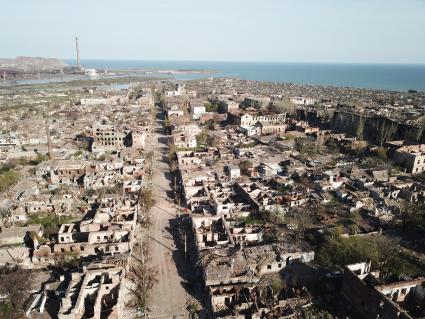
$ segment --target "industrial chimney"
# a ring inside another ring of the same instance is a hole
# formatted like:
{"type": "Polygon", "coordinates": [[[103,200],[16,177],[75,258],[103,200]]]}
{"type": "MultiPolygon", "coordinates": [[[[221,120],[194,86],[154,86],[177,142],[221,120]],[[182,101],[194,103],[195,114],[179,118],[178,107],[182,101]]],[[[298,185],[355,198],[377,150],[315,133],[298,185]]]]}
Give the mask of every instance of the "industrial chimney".
{"type": "Polygon", "coordinates": [[[79,68],[81,67],[80,62],[79,46],[78,41],[78,37],[75,38],[76,44],[76,49],[77,59],[77,63],[76,67],[79,68]]]}

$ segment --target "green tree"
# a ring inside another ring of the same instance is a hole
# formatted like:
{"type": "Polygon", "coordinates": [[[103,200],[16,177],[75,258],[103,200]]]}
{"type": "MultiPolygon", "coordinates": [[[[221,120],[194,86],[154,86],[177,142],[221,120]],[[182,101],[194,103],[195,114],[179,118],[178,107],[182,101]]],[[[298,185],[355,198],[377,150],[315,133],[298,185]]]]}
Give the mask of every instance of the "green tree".
{"type": "Polygon", "coordinates": [[[196,136],[197,144],[200,145],[206,145],[208,142],[208,130],[206,129],[205,128],[202,132],[197,135],[196,136]]]}
{"type": "Polygon", "coordinates": [[[239,163],[239,167],[241,171],[243,174],[247,175],[249,174],[249,170],[252,169],[253,165],[251,161],[247,160],[245,160],[239,163]]]}
{"type": "Polygon", "coordinates": [[[413,202],[408,202],[404,200],[400,205],[400,214],[402,222],[402,228],[405,233],[412,232],[418,232],[425,231],[425,202],[421,201],[413,202]]]}

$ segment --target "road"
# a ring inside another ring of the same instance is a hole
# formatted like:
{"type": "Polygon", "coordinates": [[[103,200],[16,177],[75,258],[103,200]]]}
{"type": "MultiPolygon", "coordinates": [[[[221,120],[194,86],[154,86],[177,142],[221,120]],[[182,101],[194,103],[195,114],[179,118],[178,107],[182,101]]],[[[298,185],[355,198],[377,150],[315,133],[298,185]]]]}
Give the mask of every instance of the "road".
{"type": "Polygon", "coordinates": [[[153,133],[150,147],[154,149],[154,166],[152,184],[153,196],[155,204],[151,211],[151,225],[149,233],[150,266],[157,272],[156,281],[152,289],[149,294],[148,307],[150,315],[149,318],[188,318],[188,314],[186,310],[186,292],[182,285],[183,281],[177,270],[175,259],[178,262],[184,262],[181,252],[177,250],[171,231],[176,212],[175,206],[167,196],[172,193],[169,168],[167,160],[168,151],[167,144],[167,138],[162,128],[161,121],[158,117],[154,135],[153,133]]]}

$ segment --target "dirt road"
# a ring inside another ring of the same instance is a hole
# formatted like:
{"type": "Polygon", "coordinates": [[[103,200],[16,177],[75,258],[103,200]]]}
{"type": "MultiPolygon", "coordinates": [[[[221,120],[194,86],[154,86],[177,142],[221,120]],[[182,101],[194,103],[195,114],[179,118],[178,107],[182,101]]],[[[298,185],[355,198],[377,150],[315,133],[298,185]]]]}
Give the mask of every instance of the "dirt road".
{"type": "Polygon", "coordinates": [[[156,129],[151,141],[151,146],[155,153],[154,157],[153,193],[155,204],[151,211],[151,226],[149,232],[150,264],[157,272],[156,280],[157,279],[149,296],[148,309],[150,309],[150,314],[149,318],[188,318],[186,307],[186,292],[182,285],[183,280],[177,272],[176,262],[183,262],[182,254],[176,248],[172,233],[173,229],[172,225],[175,218],[176,210],[174,205],[167,195],[172,193],[170,174],[167,159],[168,150],[167,147],[167,138],[161,126],[161,121],[158,120],[156,129]]]}

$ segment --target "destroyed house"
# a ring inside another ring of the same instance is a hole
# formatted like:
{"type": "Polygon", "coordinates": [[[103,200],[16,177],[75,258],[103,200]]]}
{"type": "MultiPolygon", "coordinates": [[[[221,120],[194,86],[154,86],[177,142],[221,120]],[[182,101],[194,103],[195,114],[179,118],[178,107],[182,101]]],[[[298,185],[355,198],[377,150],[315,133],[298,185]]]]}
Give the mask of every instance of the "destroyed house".
{"type": "Polygon", "coordinates": [[[71,277],[67,280],[63,279],[63,284],[67,286],[65,293],[61,297],[61,304],[58,315],[58,319],[85,318],[101,319],[105,318],[114,319],[119,317],[117,305],[121,290],[120,286],[124,272],[122,268],[110,266],[110,267],[95,269],[88,269],[81,273],[71,273],[71,277]]]}
{"type": "Polygon", "coordinates": [[[342,293],[344,297],[351,305],[356,312],[366,318],[381,318],[386,319],[401,318],[405,319],[422,318],[425,316],[425,278],[401,280],[397,282],[387,283],[380,281],[379,271],[371,271],[371,262],[362,262],[355,264],[345,266],[342,288],[342,293]]]}
{"type": "Polygon", "coordinates": [[[255,283],[259,281],[261,276],[264,275],[279,272],[291,263],[296,262],[308,263],[314,260],[314,252],[306,245],[287,242],[282,242],[274,244],[260,245],[249,247],[245,247],[241,249],[235,248],[218,249],[210,250],[201,253],[200,258],[200,262],[203,267],[205,286],[213,286],[240,283],[255,283]]]}
{"type": "MultiPolygon", "coordinates": [[[[92,218],[83,220],[77,223],[67,224],[62,224],[58,233],[58,241],[53,247],[53,254],[57,255],[62,253],[73,252],[81,256],[104,255],[111,255],[129,252],[132,248],[133,243],[132,239],[136,224],[139,207],[137,201],[128,199],[122,200],[112,200],[108,201],[102,201],[100,207],[97,209],[92,218]]],[[[35,255],[41,257],[48,257],[51,253],[47,246],[42,246],[39,250],[35,252],[35,255]]]]}

